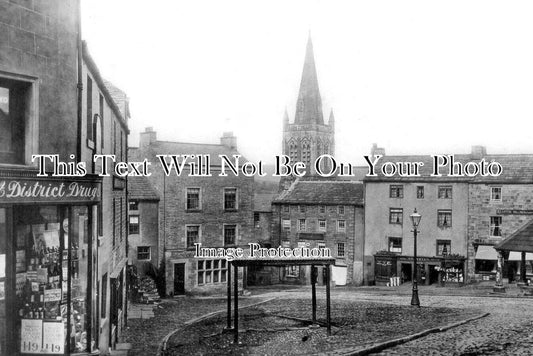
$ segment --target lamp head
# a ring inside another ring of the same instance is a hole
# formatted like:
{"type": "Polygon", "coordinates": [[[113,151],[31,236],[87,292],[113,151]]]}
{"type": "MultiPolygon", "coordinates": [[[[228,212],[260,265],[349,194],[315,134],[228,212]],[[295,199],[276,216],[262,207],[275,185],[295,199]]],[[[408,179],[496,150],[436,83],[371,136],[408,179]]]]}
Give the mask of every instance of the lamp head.
{"type": "Polygon", "coordinates": [[[421,215],[417,213],[416,207],[414,210],[414,213],[410,215],[410,217],[413,227],[416,229],[419,225],[421,219],[421,215]]]}

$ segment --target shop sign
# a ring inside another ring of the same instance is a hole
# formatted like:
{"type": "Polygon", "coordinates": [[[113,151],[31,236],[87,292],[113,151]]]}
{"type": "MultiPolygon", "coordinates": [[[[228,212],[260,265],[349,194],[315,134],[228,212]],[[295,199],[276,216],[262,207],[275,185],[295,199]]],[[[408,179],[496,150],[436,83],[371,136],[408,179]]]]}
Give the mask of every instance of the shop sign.
{"type": "Polygon", "coordinates": [[[98,202],[100,199],[100,182],[68,180],[42,180],[20,179],[0,179],[0,202],[15,203],[38,203],[43,202],[47,203],[54,202],[98,202]]]}
{"type": "Polygon", "coordinates": [[[50,302],[61,301],[62,295],[62,293],[61,288],[58,288],[54,289],[44,290],[44,302],[50,302]]]}
{"type": "Polygon", "coordinates": [[[533,210],[531,209],[497,209],[496,212],[499,215],[533,215],[533,210]]]}
{"type": "Polygon", "coordinates": [[[21,345],[20,349],[22,353],[41,353],[41,346],[43,327],[43,321],[39,319],[21,319],[21,345]]]}

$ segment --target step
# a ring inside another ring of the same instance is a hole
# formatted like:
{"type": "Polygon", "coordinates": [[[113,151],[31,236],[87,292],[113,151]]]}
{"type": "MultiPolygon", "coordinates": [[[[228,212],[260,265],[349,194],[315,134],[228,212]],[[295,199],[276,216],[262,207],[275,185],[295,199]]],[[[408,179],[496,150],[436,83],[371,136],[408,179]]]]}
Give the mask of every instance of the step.
{"type": "Polygon", "coordinates": [[[132,348],[132,344],[130,343],[118,343],[115,345],[115,349],[118,350],[130,350],[132,348]]]}

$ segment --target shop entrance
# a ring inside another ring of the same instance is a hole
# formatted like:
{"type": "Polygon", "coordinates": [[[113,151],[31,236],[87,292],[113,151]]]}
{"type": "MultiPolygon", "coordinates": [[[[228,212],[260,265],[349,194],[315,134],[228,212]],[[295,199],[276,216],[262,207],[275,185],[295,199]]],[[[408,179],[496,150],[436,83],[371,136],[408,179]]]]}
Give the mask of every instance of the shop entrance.
{"type": "Polygon", "coordinates": [[[183,263],[178,263],[174,264],[174,294],[177,295],[181,295],[185,293],[185,264],[183,263]]]}
{"type": "Polygon", "coordinates": [[[402,263],[401,266],[401,275],[403,282],[407,282],[412,281],[412,264],[410,263],[402,263]]]}

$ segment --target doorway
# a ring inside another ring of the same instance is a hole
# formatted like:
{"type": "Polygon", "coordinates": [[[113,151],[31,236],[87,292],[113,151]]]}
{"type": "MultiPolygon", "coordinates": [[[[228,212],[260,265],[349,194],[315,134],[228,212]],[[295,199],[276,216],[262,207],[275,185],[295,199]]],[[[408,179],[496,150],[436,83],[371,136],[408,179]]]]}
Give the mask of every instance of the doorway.
{"type": "Polygon", "coordinates": [[[174,264],[174,295],[180,295],[185,294],[185,263],[178,263],[174,264]]]}
{"type": "Polygon", "coordinates": [[[412,264],[410,263],[402,263],[401,266],[401,279],[404,281],[402,282],[407,282],[412,281],[412,264]]]}

